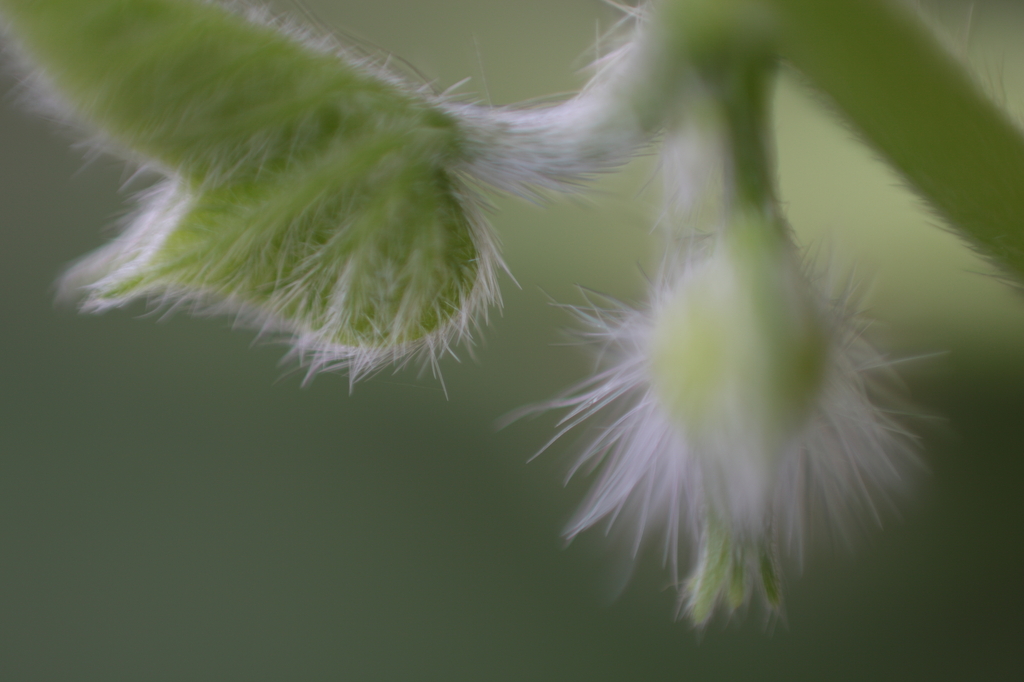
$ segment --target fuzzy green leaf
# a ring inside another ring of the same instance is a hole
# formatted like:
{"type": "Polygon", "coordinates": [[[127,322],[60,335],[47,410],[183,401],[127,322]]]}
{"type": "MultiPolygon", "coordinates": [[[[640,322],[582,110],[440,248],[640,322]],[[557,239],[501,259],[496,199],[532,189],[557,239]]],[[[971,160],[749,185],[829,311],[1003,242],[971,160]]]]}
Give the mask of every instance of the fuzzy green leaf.
{"type": "Polygon", "coordinates": [[[330,354],[332,346],[387,348],[413,343],[435,332],[457,337],[465,328],[467,315],[494,297],[493,270],[497,258],[459,175],[462,145],[458,123],[423,94],[339,52],[337,48],[300,39],[274,25],[237,14],[218,3],[195,0],[0,0],[0,11],[15,41],[74,116],[99,130],[105,138],[164,171],[171,181],[151,199],[128,233],[78,266],[68,279],[69,286],[88,290],[87,307],[105,308],[141,295],[222,304],[256,318],[263,325],[295,333],[306,349],[330,354]]]}

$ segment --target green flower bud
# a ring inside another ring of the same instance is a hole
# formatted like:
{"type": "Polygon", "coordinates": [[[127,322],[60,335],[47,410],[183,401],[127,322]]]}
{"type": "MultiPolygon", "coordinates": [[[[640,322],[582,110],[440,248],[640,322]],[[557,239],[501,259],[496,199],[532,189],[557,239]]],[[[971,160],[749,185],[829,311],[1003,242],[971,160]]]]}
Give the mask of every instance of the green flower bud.
{"type": "Polygon", "coordinates": [[[676,422],[707,461],[713,498],[719,514],[734,521],[760,523],[762,505],[786,447],[802,426],[820,391],[825,371],[828,331],[809,289],[797,266],[790,246],[774,227],[753,216],[740,214],[716,241],[707,257],[686,269],[681,278],[661,295],[654,308],[650,347],[652,390],[669,418],[676,422]]]}

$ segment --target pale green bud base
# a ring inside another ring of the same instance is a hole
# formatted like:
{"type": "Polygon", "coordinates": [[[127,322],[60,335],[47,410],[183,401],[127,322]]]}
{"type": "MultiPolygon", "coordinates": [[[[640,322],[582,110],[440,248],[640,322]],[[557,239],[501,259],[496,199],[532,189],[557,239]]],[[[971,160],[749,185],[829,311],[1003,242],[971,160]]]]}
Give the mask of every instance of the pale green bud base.
{"type": "MultiPolygon", "coordinates": [[[[685,613],[696,626],[706,626],[719,604],[723,604],[731,614],[746,603],[752,591],[759,589],[770,609],[776,610],[781,607],[781,586],[776,549],[771,539],[743,540],[733,535],[727,527],[712,514],[707,516],[703,530],[697,565],[686,583],[685,613]]],[[[764,535],[770,539],[770,532],[764,535]]]]}

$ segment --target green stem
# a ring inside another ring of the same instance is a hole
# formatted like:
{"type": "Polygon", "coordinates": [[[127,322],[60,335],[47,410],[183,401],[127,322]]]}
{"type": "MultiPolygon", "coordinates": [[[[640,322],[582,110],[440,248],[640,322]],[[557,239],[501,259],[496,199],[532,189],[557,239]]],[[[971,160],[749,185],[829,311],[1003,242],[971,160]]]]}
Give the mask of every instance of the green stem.
{"type": "Polygon", "coordinates": [[[1020,276],[1024,276],[1024,139],[1019,128],[984,94],[968,74],[911,13],[892,1],[880,0],[767,0],[779,17],[780,50],[788,60],[831,98],[842,115],[906,180],[936,212],[980,250],[1020,276]]]}
{"type": "Polygon", "coordinates": [[[674,0],[663,5],[653,22],[660,30],[660,41],[671,48],[662,52],[665,58],[677,55],[688,61],[696,78],[689,88],[687,105],[694,111],[697,98],[711,107],[722,128],[726,145],[725,204],[764,217],[770,224],[783,225],[777,204],[776,171],[770,124],[770,102],[777,60],[771,29],[771,15],[753,0],[674,0]]]}
{"type": "Polygon", "coordinates": [[[673,0],[666,5],[673,29],[691,41],[695,58],[707,53],[709,41],[721,45],[749,36],[773,41],[778,52],[826,94],[849,125],[891,164],[936,213],[980,251],[1024,279],[1024,136],[1018,126],[984,94],[966,70],[949,54],[910,11],[894,0],[673,0]],[[751,20],[755,18],[761,34],[751,31],[751,20]]]}
{"type": "Polygon", "coordinates": [[[737,55],[722,71],[719,83],[719,93],[725,121],[730,155],[727,177],[732,204],[750,209],[766,218],[772,223],[778,223],[778,214],[775,184],[776,169],[769,129],[771,88],[774,71],[773,60],[760,56],[737,55]]]}

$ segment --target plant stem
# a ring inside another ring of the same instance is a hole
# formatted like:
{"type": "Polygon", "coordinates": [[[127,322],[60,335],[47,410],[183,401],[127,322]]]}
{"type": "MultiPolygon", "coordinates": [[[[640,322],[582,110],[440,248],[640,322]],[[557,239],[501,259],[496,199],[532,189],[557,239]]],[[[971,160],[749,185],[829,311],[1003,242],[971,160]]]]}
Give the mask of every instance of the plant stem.
{"type": "Polygon", "coordinates": [[[776,169],[769,129],[770,121],[770,101],[775,67],[772,58],[761,55],[738,55],[725,69],[721,76],[719,94],[727,131],[729,152],[729,171],[726,176],[732,203],[754,211],[772,223],[778,223],[779,215],[776,198],[776,169]]]}
{"type": "Polygon", "coordinates": [[[907,8],[892,0],[672,0],[665,5],[667,22],[692,46],[691,54],[698,60],[714,45],[746,40],[770,39],[776,51],[809,79],[811,84],[825,93],[853,130],[891,164],[940,217],[976,248],[1014,274],[1024,280],[1024,136],[1019,128],[980,88],[970,75],[907,8]]]}
{"type": "Polygon", "coordinates": [[[779,48],[784,57],[828,95],[851,126],[892,165],[930,206],[975,247],[1020,277],[1024,277],[1024,139],[1019,128],[981,90],[968,73],[908,11],[894,2],[883,0],[765,0],[778,16],[779,48]]]}

